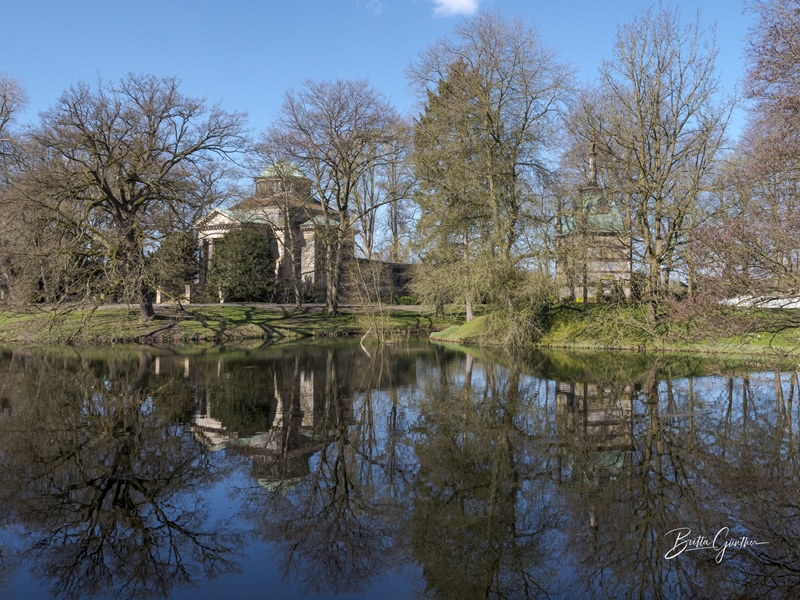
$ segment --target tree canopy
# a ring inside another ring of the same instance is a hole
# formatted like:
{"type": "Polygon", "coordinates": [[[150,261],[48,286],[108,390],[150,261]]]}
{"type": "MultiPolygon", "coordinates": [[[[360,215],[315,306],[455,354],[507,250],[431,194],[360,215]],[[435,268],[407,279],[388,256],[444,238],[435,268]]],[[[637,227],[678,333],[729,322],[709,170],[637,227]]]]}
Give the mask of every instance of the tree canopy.
{"type": "Polygon", "coordinates": [[[686,263],[686,248],[691,239],[691,230],[708,215],[707,207],[702,206],[705,195],[713,189],[715,169],[725,141],[725,132],[734,101],[722,91],[715,63],[718,51],[713,38],[706,35],[698,19],[687,25],[682,24],[679,10],[659,6],[639,13],[633,21],[618,27],[611,59],[601,64],[599,84],[583,93],[570,121],[571,131],[587,149],[590,141],[596,142],[609,191],[625,209],[634,238],[633,253],[647,273],[646,294],[653,299],[668,285],[670,273],[686,263]]]}
{"type": "Polygon", "coordinates": [[[365,80],[307,81],[300,91],[287,90],[277,121],[265,134],[262,141],[266,153],[279,156],[281,160],[295,164],[311,179],[313,190],[321,204],[323,217],[317,233],[325,248],[326,307],[330,313],[338,312],[343,262],[347,256],[346,248],[352,238],[353,209],[359,184],[378,165],[388,161],[392,151],[399,117],[391,104],[365,80]]]}
{"type": "Polygon", "coordinates": [[[46,257],[64,251],[65,238],[69,237],[69,252],[77,258],[61,262],[59,269],[72,269],[76,260],[85,266],[92,263],[80,285],[93,287],[101,297],[114,296],[138,301],[143,320],[153,316],[151,292],[154,282],[145,267],[145,251],[163,232],[186,228],[200,213],[226,197],[231,170],[227,159],[247,146],[244,115],[224,111],[218,106],[208,107],[204,101],[181,94],[178,79],[129,74],[116,84],[100,79],[95,86],[81,83],[68,89],[51,108],[41,114],[39,124],[28,132],[26,160],[20,176],[14,181],[14,193],[5,198],[19,212],[31,211],[58,228],[57,240],[41,250],[46,257]]]}

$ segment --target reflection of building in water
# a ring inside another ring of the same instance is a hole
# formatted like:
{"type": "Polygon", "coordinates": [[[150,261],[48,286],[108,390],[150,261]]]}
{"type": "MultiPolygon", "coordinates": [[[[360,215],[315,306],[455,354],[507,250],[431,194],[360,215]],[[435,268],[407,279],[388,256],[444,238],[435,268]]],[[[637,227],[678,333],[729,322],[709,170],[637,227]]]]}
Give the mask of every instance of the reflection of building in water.
{"type": "Polygon", "coordinates": [[[633,444],[633,423],[632,414],[633,390],[630,384],[615,388],[586,383],[576,383],[556,382],[556,426],[558,438],[566,442],[570,465],[574,477],[580,474],[584,480],[596,482],[605,478],[615,478],[624,467],[633,444]]]}
{"type": "Polygon", "coordinates": [[[231,386],[206,384],[204,395],[198,400],[196,412],[192,420],[191,431],[200,442],[214,452],[227,448],[252,460],[252,475],[259,480],[284,480],[309,474],[309,458],[331,440],[335,429],[352,423],[352,395],[332,386],[337,378],[323,357],[296,357],[292,356],[256,366],[232,363],[220,368],[215,381],[224,382],[232,378],[240,383],[234,392],[231,386]],[[249,376],[252,383],[243,382],[243,376],[249,376]],[[252,398],[260,394],[256,404],[252,398]]]}
{"type": "Polygon", "coordinates": [[[614,447],[612,448],[627,447],[632,444],[632,409],[633,391],[630,385],[626,385],[620,389],[605,388],[594,384],[556,382],[557,434],[559,438],[576,439],[591,443],[599,448],[614,447]]]}
{"type": "Polygon", "coordinates": [[[199,356],[190,360],[182,356],[160,356],[154,362],[155,376],[188,376],[194,387],[195,410],[190,429],[197,440],[212,451],[226,449],[252,459],[254,477],[275,480],[291,478],[309,472],[309,458],[337,437],[346,435],[348,427],[354,424],[353,401],[372,391],[412,385],[417,381],[418,354],[427,352],[427,346],[382,351],[379,361],[367,355],[358,346],[351,348],[321,344],[314,347],[293,348],[287,347],[250,352],[242,359],[241,354],[215,357],[199,356]]]}
{"type": "Polygon", "coordinates": [[[276,373],[275,382],[276,409],[275,422],[280,424],[284,418],[284,406],[288,408],[286,415],[289,418],[300,416],[301,420],[299,425],[300,429],[314,428],[314,371],[310,369],[300,370],[298,383],[286,389],[282,389],[278,382],[276,373]],[[291,399],[296,386],[299,399],[299,412],[292,406],[291,399]]]}

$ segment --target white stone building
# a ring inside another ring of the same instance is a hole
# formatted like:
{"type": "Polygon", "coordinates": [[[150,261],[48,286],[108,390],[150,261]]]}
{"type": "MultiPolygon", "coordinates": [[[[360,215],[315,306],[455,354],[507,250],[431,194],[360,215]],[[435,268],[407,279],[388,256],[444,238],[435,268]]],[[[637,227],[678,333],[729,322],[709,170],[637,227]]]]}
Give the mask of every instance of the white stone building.
{"type": "Polygon", "coordinates": [[[324,295],[324,274],[322,262],[322,245],[319,239],[320,232],[325,230],[321,204],[312,197],[310,181],[296,168],[289,165],[279,165],[267,169],[255,178],[255,194],[229,208],[215,208],[194,223],[200,247],[200,283],[204,283],[206,274],[213,258],[215,244],[231,230],[245,226],[258,228],[271,239],[272,255],[276,263],[276,273],[278,282],[288,288],[292,278],[297,278],[308,297],[319,299],[324,295]]]}

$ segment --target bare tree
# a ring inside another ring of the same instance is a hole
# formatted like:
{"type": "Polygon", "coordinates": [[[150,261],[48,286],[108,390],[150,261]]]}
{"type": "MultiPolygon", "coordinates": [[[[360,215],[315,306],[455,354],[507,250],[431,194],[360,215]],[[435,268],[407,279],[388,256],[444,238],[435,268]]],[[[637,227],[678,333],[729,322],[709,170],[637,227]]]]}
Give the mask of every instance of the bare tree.
{"type": "Polygon", "coordinates": [[[703,264],[707,287],[725,297],[746,296],[751,301],[790,299],[800,292],[800,205],[798,198],[800,187],[800,77],[796,68],[800,55],[800,17],[796,0],[755,0],[748,3],[748,10],[758,16],[746,44],[748,69],[745,81],[745,93],[751,100],[748,124],[724,173],[725,191],[720,203],[720,218],[702,231],[701,242],[705,260],[703,264]]]}
{"type": "Polygon", "coordinates": [[[315,194],[321,203],[322,214],[317,227],[317,237],[323,241],[325,249],[326,309],[333,314],[338,313],[342,266],[352,242],[352,213],[359,184],[371,169],[386,160],[388,154],[387,145],[394,135],[397,115],[390,103],[364,80],[359,81],[343,80],[317,82],[308,79],[300,91],[287,90],[278,119],[265,136],[265,143],[279,150],[280,154],[296,165],[311,179],[315,194]]]}
{"type": "Polygon", "coordinates": [[[669,273],[682,261],[682,253],[691,238],[690,231],[706,215],[701,203],[704,195],[713,188],[712,174],[725,140],[724,134],[734,101],[722,92],[715,66],[717,51],[713,36],[708,40],[698,19],[683,27],[678,9],[669,10],[660,6],[638,14],[633,21],[618,28],[612,59],[601,66],[599,84],[584,94],[570,125],[585,149],[591,140],[597,143],[601,166],[609,171],[610,190],[627,209],[635,238],[634,250],[647,272],[646,295],[652,302],[667,285],[669,273]]]}
{"type": "Polygon", "coordinates": [[[18,113],[26,106],[28,99],[24,89],[19,80],[15,79],[4,73],[0,72],[0,159],[2,163],[1,167],[5,167],[6,163],[15,152],[15,137],[12,127],[18,113]]]}
{"type": "Polygon", "coordinates": [[[272,216],[264,221],[264,225],[271,229],[273,238],[277,244],[280,258],[278,270],[278,294],[291,294],[298,309],[302,306],[304,292],[302,282],[308,273],[302,272],[302,250],[303,234],[298,225],[313,218],[319,214],[319,205],[311,195],[311,187],[304,184],[297,184],[299,180],[305,181],[303,175],[281,152],[281,148],[265,134],[255,148],[254,169],[260,170],[263,176],[265,166],[278,189],[270,190],[269,205],[272,216]]]}
{"type": "Polygon", "coordinates": [[[68,89],[51,108],[41,114],[41,123],[28,134],[31,154],[24,173],[14,182],[19,211],[33,207],[59,228],[74,230],[94,259],[94,268],[103,270],[103,291],[137,298],[143,321],[153,317],[150,278],[145,267],[145,250],[174,222],[186,223],[208,206],[226,197],[228,175],[232,175],[227,159],[247,145],[244,115],[223,111],[218,105],[208,108],[204,101],[181,94],[178,79],[129,74],[116,85],[100,79],[95,87],[82,83],[68,89]]]}
{"type": "Polygon", "coordinates": [[[384,184],[388,207],[384,214],[382,225],[386,235],[384,250],[386,258],[392,262],[408,261],[410,257],[410,250],[409,246],[411,230],[414,221],[415,209],[411,201],[417,182],[407,154],[411,151],[410,126],[404,122],[400,131],[399,141],[390,150],[390,157],[385,169],[384,184]]]}
{"type": "Polygon", "coordinates": [[[354,198],[354,211],[355,241],[357,250],[366,258],[371,259],[384,247],[388,260],[398,263],[401,252],[402,238],[408,227],[407,205],[414,187],[414,177],[408,159],[411,141],[409,136],[410,126],[402,121],[398,121],[393,135],[385,142],[385,159],[367,170],[357,186],[354,198]]]}
{"type": "Polygon", "coordinates": [[[748,67],[746,82],[746,95],[756,101],[751,116],[758,121],[769,119],[774,134],[772,152],[786,156],[797,155],[798,138],[796,132],[800,111],[800,80],[798,76],[797,65],[800,58],[800,17],[797,0],[751,0],[747,5],[748,10],[756,15],[758,19],[750,32],[746,48],[748,67]]]}
{"type": "MultiPolygon", "coordinates": [[[[14,128],[15,120],[19,111],[23,109],[27,102],[27,97],[21,83],[17,80],[4,73],[0,73],[0,203],[5,203],[9,178],[15,162],[21,155],[20,140],[14,128]]],[[[0,300],[7,300],[7,294],[10,290],[15,276],[12,248],[15,242],[12,231],[12,225],[17,217],[10,211],[4,209],[0,215],[0,263],[0,300]]]]}

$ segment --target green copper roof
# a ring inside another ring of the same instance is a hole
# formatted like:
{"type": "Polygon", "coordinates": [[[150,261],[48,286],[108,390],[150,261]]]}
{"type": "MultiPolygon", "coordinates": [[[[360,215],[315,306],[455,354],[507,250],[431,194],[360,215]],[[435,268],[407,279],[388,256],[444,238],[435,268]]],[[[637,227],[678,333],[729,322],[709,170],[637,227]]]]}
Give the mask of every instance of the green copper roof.
{"type": "Polygon", "coordinates": [[[590,186],[580,190],[580,208],[574,212],[561,214],[561,234],[568,234],[580,230],[587,233],[625,233],[624,222],[616,203],[605,198],[602,188],[590,186]]]}
{"type": "Polygon", "coordinates": [[[562,225],[561,233],[564,234],[572,233],[579,230],[589,233],[625,233],[624,223],[621,215],[618,212],[605,214],[589,214],[583,215],[567,214],[563,214],[561,223],[562,225]],[[582,220],[582,226],[578,225],[582,220]]]}
{"type": "Polygon", "coordinates": [[[290,163],[279,163],[275,165],[271,165],[262,171],[259,177],[262,178],[289,177],[302,178],[306,178],[303,172],[296,166],[290,163]]]}

